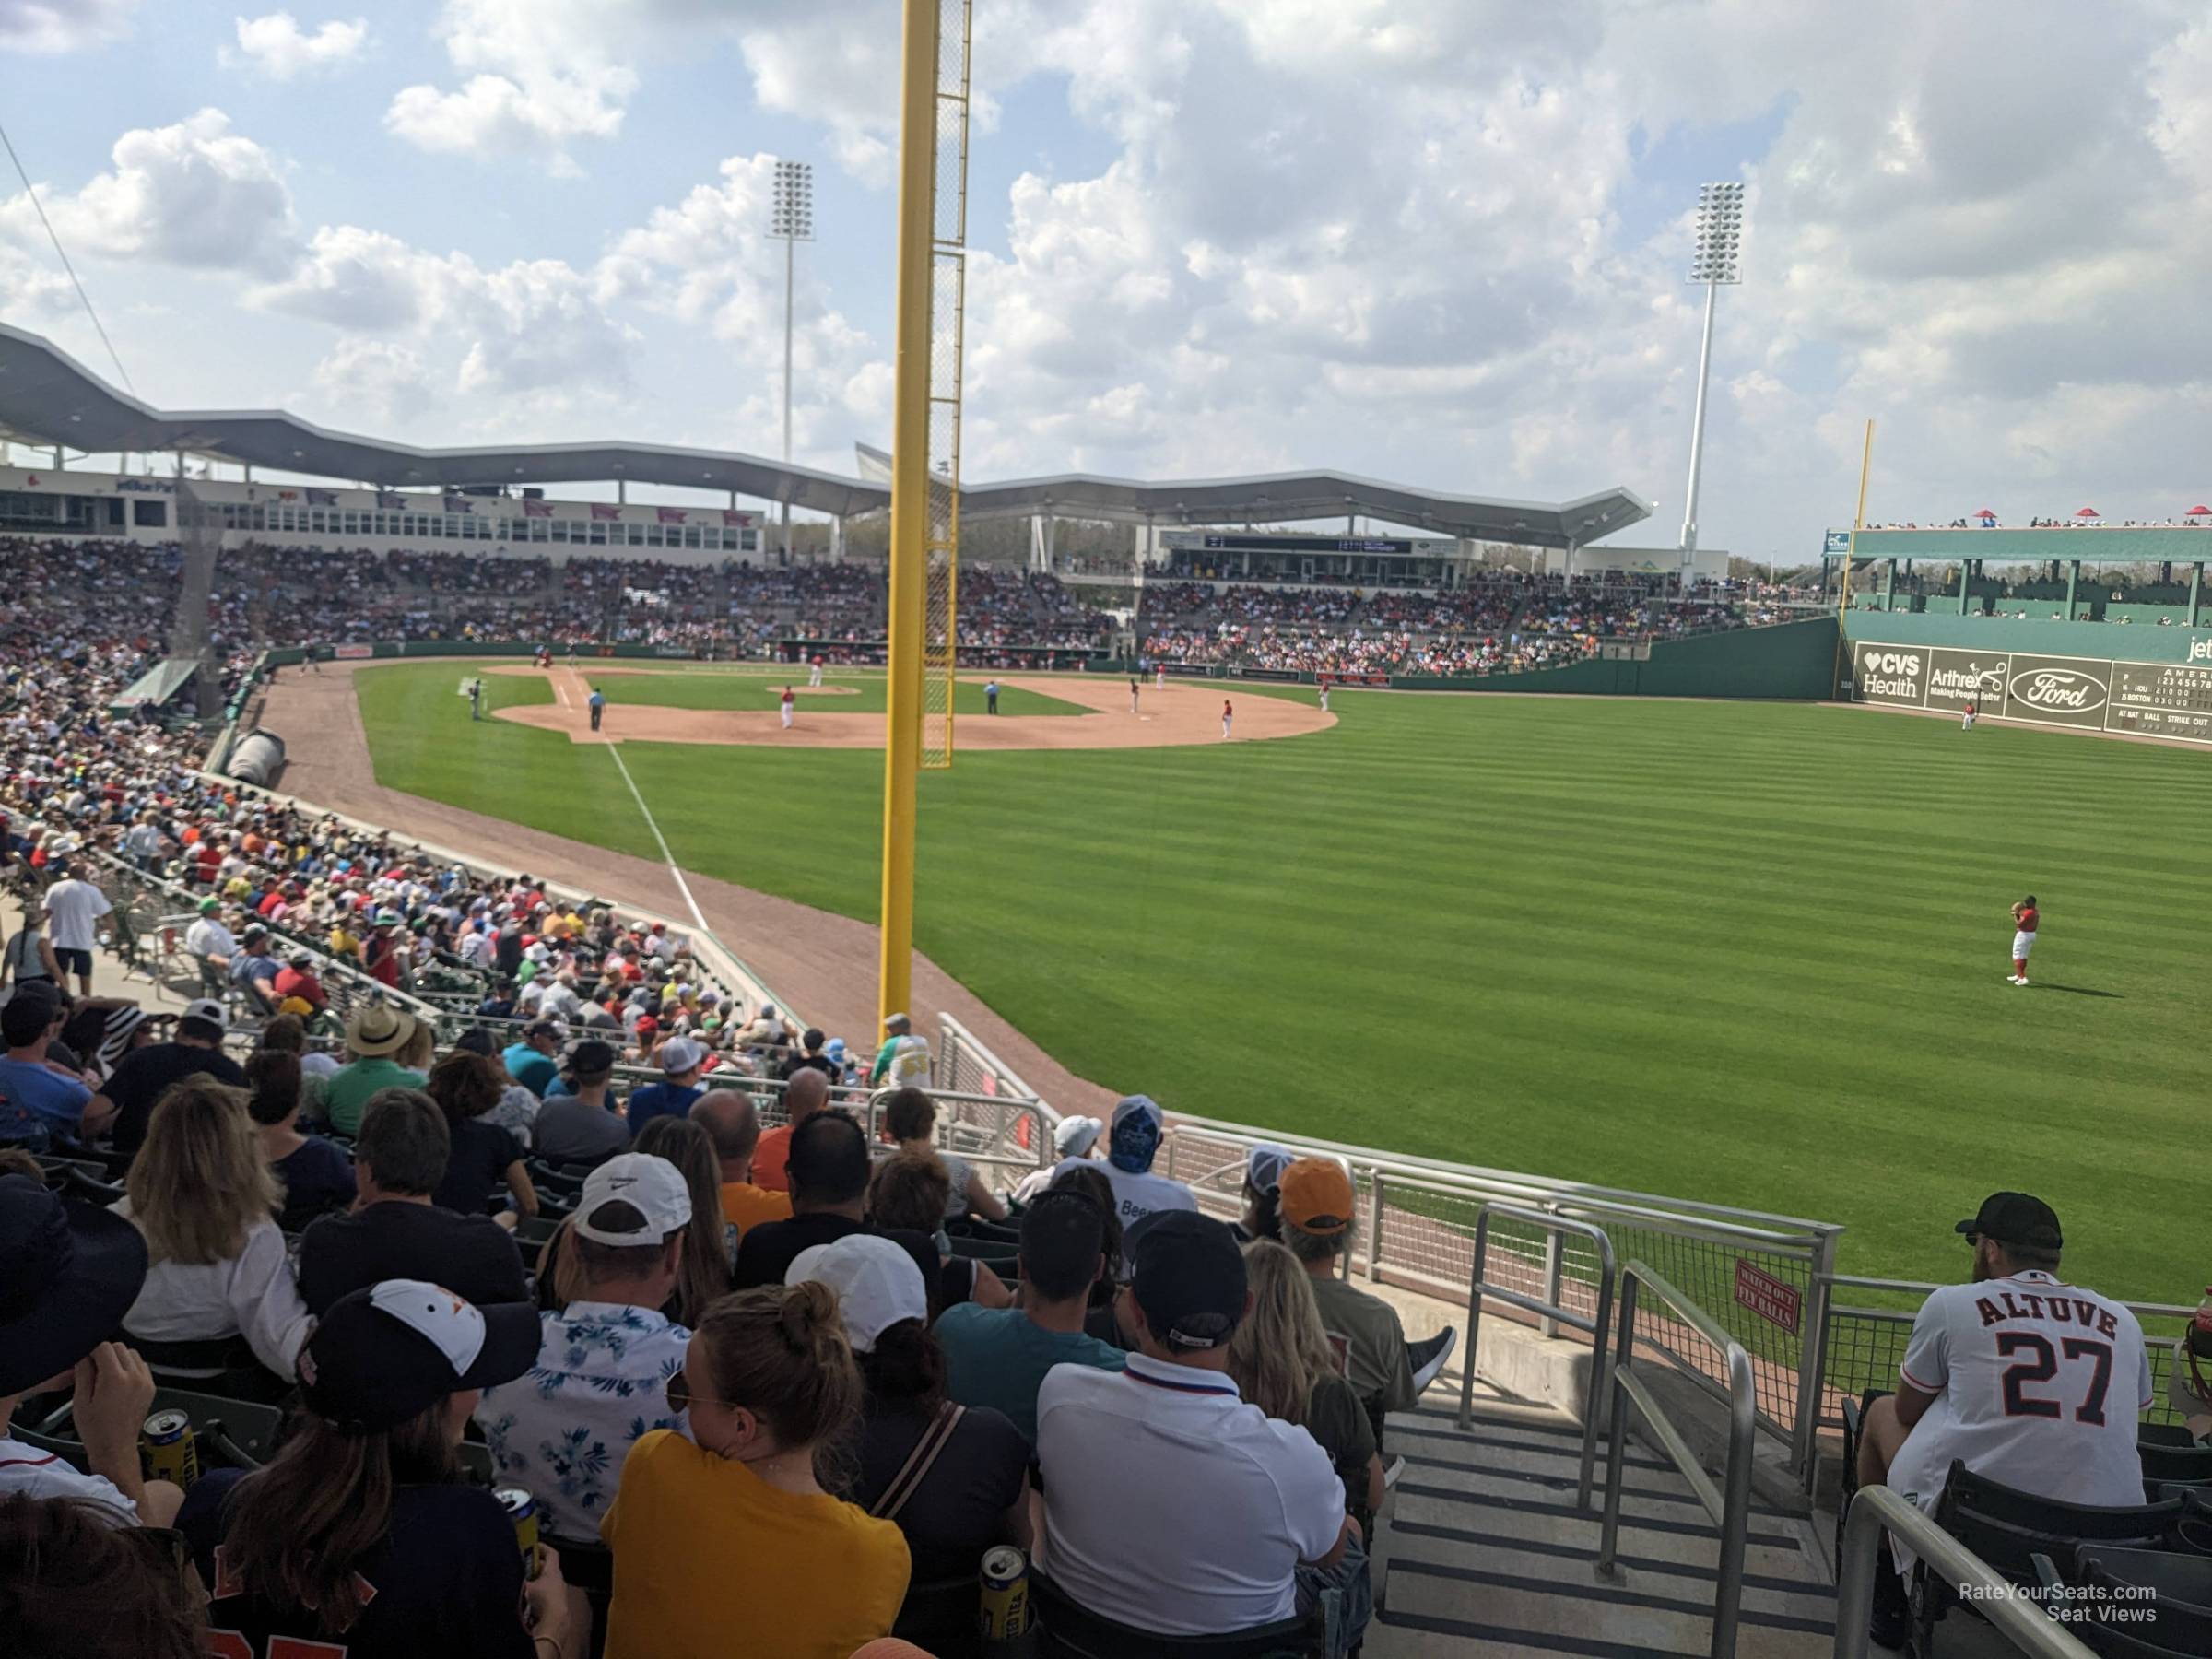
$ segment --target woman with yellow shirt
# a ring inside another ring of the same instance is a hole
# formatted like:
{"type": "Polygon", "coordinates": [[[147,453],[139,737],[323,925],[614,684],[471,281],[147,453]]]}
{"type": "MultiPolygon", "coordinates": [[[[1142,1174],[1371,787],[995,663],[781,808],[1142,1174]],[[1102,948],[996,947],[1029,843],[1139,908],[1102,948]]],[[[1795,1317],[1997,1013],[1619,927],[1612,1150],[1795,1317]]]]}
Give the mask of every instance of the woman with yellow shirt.
{"type": "Polygon", "coordinates": [[[668,1382],[670,1406],[688,1412],[689,1432],[649,1431],[631,1447],[600,1532],[616,1557],[606,1659],[723,1659],[734,1651],[775,1655],[782,1659],[846,1659],[862,1644],[888,1633],[904,1599],[912,1567],[907,1544],[898,1526],[827,1494],[817,1478],[816,1454],[857,1419],[863,1383],[830,1287],[812,1282],[740,1291],[714,1302],[694,1331],[684,1367],[668,1382]]]}

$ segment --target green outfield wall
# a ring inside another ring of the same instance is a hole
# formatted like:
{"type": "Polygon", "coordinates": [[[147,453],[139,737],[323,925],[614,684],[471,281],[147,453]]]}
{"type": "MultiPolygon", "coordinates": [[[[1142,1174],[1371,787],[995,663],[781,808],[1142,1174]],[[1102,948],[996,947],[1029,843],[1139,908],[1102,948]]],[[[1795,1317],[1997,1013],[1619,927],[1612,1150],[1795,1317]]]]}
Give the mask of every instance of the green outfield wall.
{"type": "Polygon", "coordinates": [[[1393,677],[1394,688],[1463,691],[1766,700],[1821,700],[1834,695],[1837,628],[1833,618],[1823,617],[1796,622],[1653,641],[1648,661],[1586,660],[1558,668],[1465,678],[1393,677]]]}
{"type": "Polygon", "coordinates": [[[1851,640],[1998,653],[2141,662],[2212,663],[2212,627],[2159,626],[2154,621],[2071,621],[1947,614],[1933,608],[1920,612],[1852,611],[1846,618],[1845,634],[1851,640]]]}

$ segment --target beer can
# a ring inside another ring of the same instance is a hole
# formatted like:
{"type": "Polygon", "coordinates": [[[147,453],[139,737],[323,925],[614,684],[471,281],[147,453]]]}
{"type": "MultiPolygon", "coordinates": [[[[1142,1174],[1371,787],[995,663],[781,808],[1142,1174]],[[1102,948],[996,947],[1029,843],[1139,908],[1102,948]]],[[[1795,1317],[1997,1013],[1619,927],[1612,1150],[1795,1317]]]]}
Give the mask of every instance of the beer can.
{"type": "Polygon", "coordinates": [[[171,1408],[155,1413],[145,1421],[142,1430],[142,1458],[148,1479],[165,1479],[187,1488],[198,1479],[200,1471],[195,1435],[186,1412],[171,1408]]]}
{"type": "Polygon", "coordinates": [[[981,1607],[981,1634],[985,1641],[1002,1641],[1018,1637],[1028,1630],[1030,1620],[1027,1557],[1020,1548],[1001,1545],[985,1552],[980,1566],[981,1607]]]}
{"type": "Polygon", "coordinates": [[[509,1487],[496,1489],[493,1495],[502,1507],[514,1528],[518,1546],[524,1559],[526,1578],[534,1579],[537,1576],[541,1563],[538,1535],[538,1522],[533,1495],[524,1488],[509,1487]]]}

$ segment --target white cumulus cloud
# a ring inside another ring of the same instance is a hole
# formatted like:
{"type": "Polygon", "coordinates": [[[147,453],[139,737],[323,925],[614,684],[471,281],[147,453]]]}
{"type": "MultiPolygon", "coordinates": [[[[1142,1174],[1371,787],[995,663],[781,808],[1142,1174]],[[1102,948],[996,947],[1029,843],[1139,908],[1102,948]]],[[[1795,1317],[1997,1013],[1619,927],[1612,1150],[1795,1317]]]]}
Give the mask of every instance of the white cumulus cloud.
{"type": "MultiPolygon", "coordinates": [[[[127,131],[112,145],[112,170],[97,174],[74,193],[41,188],[41,198],[65,244],[80,253],[117,259],[147,259],[183,267],[273,272],[288,263],[296,245],[296,228],[289,193],[276,156],[253,140],[232,130],[228,114],[207,107],[172,125],[127,131]]],[[[0,232],[23,244],[43,240],[29,198],[18,194],[0,202],[0,232]]]]}
{"type": "Polygon", "coordinates": [[[235,18],[236,47],[221,50],[225,64],[253,68],[274,79],[289,80],[310,73],[334,69],[354,60],[369,39],[367,19],[328,20],[310,33],[290,12],[279,11],[253,18],[235,18]]]}
{"type": "Polygon", "coordinates": [[[455,90],[420,83],[399,90],[386,112],[385,124],[395,135],[428,151],[462,154],[537,153],[549,157],[563,172],[576,170],[568,147],[575,139],[613,139],[621,129],[627,101],[639,85],[618,25],[637,0],[607,0],[594,7],[575,0],[448,0],[435,29],[453,65],[468,76],[455,90]]]}

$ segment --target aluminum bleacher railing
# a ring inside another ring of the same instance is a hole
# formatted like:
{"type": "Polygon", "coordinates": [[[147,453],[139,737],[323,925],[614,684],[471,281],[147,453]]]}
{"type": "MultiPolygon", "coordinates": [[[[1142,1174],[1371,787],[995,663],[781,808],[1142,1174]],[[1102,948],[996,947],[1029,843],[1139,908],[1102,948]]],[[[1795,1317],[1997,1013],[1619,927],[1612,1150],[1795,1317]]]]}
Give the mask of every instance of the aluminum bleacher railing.
{"type": "Polygon", "coordinates": [[[2089,1659],[2094,1651],[2046,1615],[2041,1606],[1903,1497],[1882,1487],[1862,1488],[1853,1500],[1842,1539],[1842,1569],[1838,1591],[1833,1653],[1836,1659],[1871,1659],[1870,1623],[1874,1573],[1892,1570],[1882,1543],[1885,1531],[1895,1534],[1927,1564],[1927,1569],[1972,1599],[1973,1611],[2030,1659],[2089,1659]]]}

